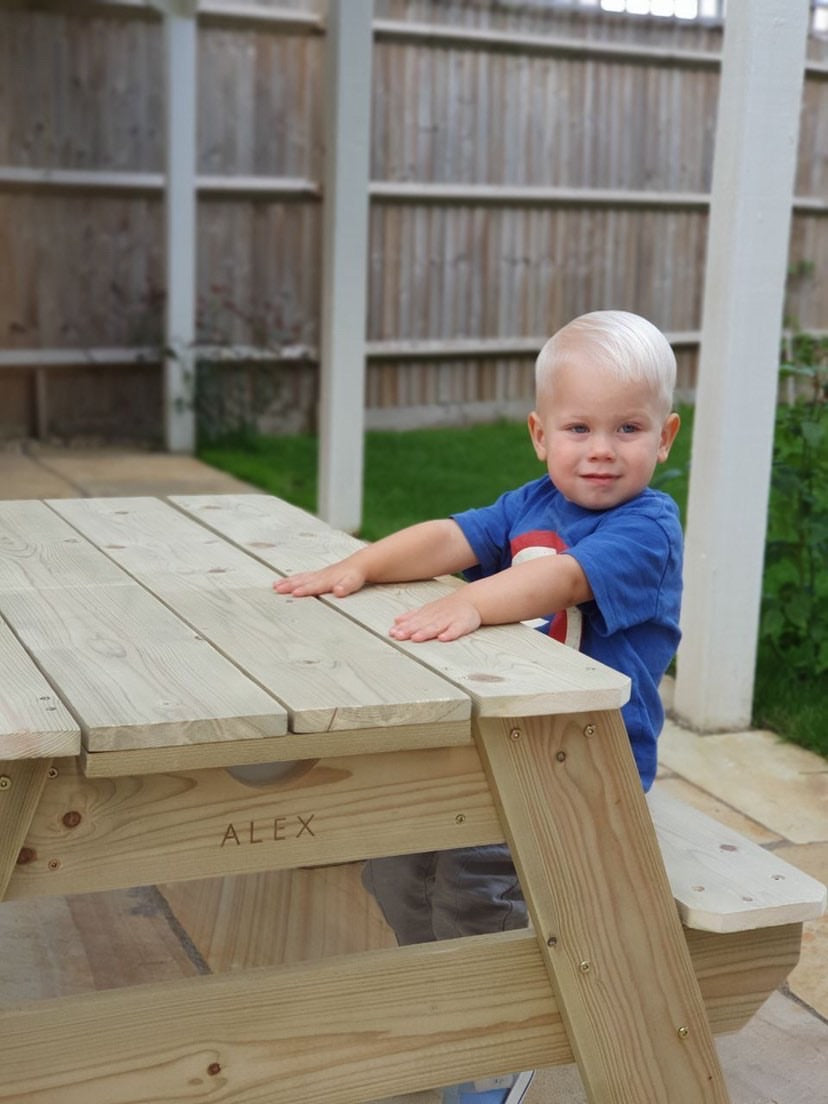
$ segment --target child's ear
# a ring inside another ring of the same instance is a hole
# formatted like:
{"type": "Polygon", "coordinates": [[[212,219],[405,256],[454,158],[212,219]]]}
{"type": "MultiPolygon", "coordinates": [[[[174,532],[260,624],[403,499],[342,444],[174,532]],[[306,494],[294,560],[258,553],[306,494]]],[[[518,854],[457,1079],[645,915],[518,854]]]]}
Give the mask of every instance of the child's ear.
{"type": "Polygon", "coordinates": [[[530,436],[537,458],[542,461],[546,461],[547,453],[543,424],[539,416],[536,411],[532,411],[528,417],[528,425],[530,436]]]}
{"type": "Polygon", "coordinates": [[[663,462],[667,460],[671,448],[680,427],[680,417],[676,412],[672,412],[667,418],[662,426],[657,457],[658,462],[663,462]]]}

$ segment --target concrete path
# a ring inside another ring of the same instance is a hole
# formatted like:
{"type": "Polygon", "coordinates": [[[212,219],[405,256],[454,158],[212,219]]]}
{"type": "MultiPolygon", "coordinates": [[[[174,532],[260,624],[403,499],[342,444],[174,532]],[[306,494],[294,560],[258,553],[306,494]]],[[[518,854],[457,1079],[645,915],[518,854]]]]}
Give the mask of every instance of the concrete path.
{"type": "MultiPolygon", "coordinates": [[[[824,882],[828,882],[828,762],[767,732],[724,733],[700,736],[668,722],[661,741],[661,769],[657,783],[824,882]]],[[[784,989],[774,994],[746,1028],[717,1042],[734,1104],[828,1104],[828,916],[806,925],[802,957],[784,989]]],[[[189,493],[249,493],[256,489],[191,458],[111,449],[65,449],[30,444],[0,447],[0,498],[64,497],[189,493]]],[[[583,1104],[586,1099],[575,1067],[539,1071],[524,1104],[583,1104]]],[[[394,1098],[394,1104],[438,1104],[438,1092],[394,1098]]]]}

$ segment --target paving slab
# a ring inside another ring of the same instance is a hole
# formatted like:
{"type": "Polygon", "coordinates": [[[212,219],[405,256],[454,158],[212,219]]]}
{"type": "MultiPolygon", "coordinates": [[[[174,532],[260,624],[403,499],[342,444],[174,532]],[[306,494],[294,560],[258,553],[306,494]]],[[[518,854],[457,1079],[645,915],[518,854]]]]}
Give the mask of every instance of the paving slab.
{"type": "Polygon", "coordinates": [[[30,456],[11,446],[0,450],[0,499],[23,499],[51,497],[55,498],[70,497],[78,494],[75,487],[60,475],[43,466],[30,456]]]}
{"type": "Polygon", "coordinates": [[[138,453],[115,449],[62,449],[42,445],[33,456],[40,465],[75,488],[74,494],[92,497],[118,495],[159,495],[203,493],[261,493],[259,489],[207,465],[193,457],[159,453],[138,453]]]}
{"type": "Polygon", "coordinates": [[[761,846],[771,844],[782,843],[782,837],[746,816],[739,810],[689,782],[684,778],[671,772],[660,772],[653,787],[702,812],[761,846]]]}
{"type": "Polygon", "coordinates": [[[828,1099],[828,1023],[783,994],[775,993],[746,1027],[736,1034],[718,1039],[718,1047],[731,1097],[731,1104],[824,1104],[828,1099]]]}
{"type": "MultiPolygon", "coordinates": [[[[828,912],[818,919],[804,924],[801,959],[788,980],[787,989],[828,1021],[828,912]]],[[[828,843],[815,843],[806,845],[789,845],[773,848],[775,854],[822,882],[828,885],[828,843]]],[[[828,1082],[824,1098],[828,1101],[828,1082]]]]}
{"type": "Polygon", "coordinates": [[[659,740],[659,756],[663,766],[790,842],[803,844],[828,840],[828,761],[812,752],[783,740],[774,733],[759,730],[700,735],[668,721],[659,740]]]}

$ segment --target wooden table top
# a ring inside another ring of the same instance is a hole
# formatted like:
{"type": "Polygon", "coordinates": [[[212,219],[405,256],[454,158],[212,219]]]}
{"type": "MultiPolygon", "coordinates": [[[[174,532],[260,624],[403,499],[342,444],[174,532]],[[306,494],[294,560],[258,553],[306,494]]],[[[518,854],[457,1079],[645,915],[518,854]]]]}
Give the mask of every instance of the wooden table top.
{"type": "Polygon", "coordinates": [[[629,696],[629,679],[521,625],[485,628],[454,643],[395,643],[386,635],[396,613],[444,593],[456,580],[375,586],[344,599],[298,599],[273,592],[273,577],[331,562],[359,546],[358,540],[269,495],[222,495],[0,502],[0,759],[79,755],[111,767],[113,754],[129,765],[157,771],[179,763],[218,765],[317,755],[330,746],[345,754],[361,740],[373,749],[470,742],[470,715],[510,717],[619,708],[629,696]]]}

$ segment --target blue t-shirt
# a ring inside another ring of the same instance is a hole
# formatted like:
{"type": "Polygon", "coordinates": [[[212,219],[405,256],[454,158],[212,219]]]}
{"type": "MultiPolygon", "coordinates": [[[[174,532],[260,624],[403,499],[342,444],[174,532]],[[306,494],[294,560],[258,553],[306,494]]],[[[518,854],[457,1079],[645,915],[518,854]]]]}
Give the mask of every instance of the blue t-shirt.
{"type": "Polygon", "coordinates": [[[682,534],[676,505],[668,495],[648,488],[629,502],[607,510],[589,510],[566,500],[546,475],[521,487],[505,493],[493,505],[453,515],[474,550],[479,564],[465,574],[470,580],[494,574],[521,560],[541,554],[566,553],[575,557],[583,568],[595,598],[552,617],[541,629],[631,678],[631,696],[622,713],[645,791],[650,788],[656,772],[657,740],[664,720],[658,685],[678,646],[682,561],[682,534]]]}

